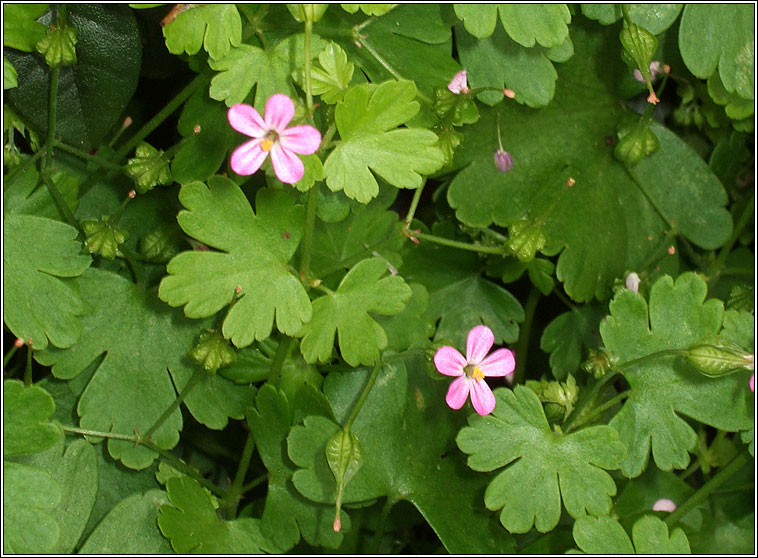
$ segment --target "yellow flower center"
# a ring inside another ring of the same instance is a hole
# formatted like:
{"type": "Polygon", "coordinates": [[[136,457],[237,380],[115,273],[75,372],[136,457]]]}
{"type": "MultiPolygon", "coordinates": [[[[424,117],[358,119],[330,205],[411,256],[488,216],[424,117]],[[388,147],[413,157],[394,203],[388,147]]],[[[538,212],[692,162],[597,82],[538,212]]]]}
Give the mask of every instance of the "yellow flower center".
{"type": "Polygon", "coordinates": [[[273,141],[269,139],[263,139],[260,144],[262,150],[267,152],[270,151],[273,146],[273,141]]]}
{"type": "Polygon", "coordinates": [[[474,379],[479,381],[484,379],[484,375],[477,365],[468,365],[464,368],[464,372],[470,377],[474,379]]]}

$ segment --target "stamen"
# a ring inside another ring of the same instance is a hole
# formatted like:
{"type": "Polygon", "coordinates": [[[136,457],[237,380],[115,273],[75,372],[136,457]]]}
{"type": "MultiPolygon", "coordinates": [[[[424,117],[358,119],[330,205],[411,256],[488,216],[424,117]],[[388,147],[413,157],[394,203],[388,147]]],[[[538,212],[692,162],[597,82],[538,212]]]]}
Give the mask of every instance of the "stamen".
{"type": "Polygon", "coordinates": [[[273,146],[273,141],[269,139],[263,139],[260,144],[262,150],[267,152],[270,151],[273,146]]]}
{"type": "Polygon", "coordinates": [[[478,366],[474,368],[474,370],[471,375],[475,380],[482,380],[484,379],[484,375],[482,371],[480,370],[478,366]]]}

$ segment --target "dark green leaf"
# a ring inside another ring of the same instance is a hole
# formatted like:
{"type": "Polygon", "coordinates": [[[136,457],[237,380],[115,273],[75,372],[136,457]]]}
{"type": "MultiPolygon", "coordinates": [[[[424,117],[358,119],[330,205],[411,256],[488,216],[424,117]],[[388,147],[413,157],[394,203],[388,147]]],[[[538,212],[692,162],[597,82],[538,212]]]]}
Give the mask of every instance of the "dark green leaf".
{"type": "Polygon", "coordinates": [[[24,387],[22,382],[15,380],[3,380],[3,430],[4,456],[9,457],[20,455],[38,453],[49,448],[62,438],[63,434],[60,426],[50,421],[50,417],[55,410],[55,404],[53,398],[42,388],[35,386],[24,387]]]}

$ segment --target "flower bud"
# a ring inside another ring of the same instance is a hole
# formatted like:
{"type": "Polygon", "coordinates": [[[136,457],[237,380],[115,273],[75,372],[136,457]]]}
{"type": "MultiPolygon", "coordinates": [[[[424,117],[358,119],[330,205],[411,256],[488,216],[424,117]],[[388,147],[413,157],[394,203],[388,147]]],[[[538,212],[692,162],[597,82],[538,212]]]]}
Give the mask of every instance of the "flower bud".
{"type": "Polygon", "coordinates": [[[717,377],[734,373],[744,369],[752,370],[754,366],[754,356],[732,341],[721,337],[716,336],[703,339],[690,346],[687,357],[688,361],[703,374],[710,377],[717,377]]]}
{"type": "Polygon", "coordinates": [[[449,83],[447,87],[452,93],[457,94],[465,94],[469,92],[469,88],[467,84],[467,70],[462,70],[455,75],[449,83]]]}
{"type": "Polygon", "coordinates": [[[633,291],[637,295],[640,282],[640,278],[635,272],[631,272],[627,277],[625,283],[626,288],[633,291]]]}
{"type": "Polygon", "coordinates": [[[500,172],[504,173],[508,172],[512,169],[513,165],[513,159],[510,153],[501,148],[494,152],[494,162],[496,167],[500,172]]]}

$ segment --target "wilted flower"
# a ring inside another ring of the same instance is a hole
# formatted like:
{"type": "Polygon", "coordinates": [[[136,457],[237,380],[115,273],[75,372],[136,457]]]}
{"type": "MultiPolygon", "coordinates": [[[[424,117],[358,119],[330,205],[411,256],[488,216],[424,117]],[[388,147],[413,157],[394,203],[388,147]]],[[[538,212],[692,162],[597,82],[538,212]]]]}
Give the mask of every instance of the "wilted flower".
{"type": "Polygon", "coordinates": [[[282,94],[275,94],[268,99],[265,109],[265,118],[261,118],[260,114],[250,105],[238,104],[231,107],[228,112],[229,123],[234,129],[253,138],[236,149],[231,156],[231,168],[239,175],[251,175],[259,169],[270,152],[275,174],[281,182],[292,184],[298,182],[304,176],[304,164],[296,154],[307,155],[315,153],[321,142],[321,133],[312,126],[304,125],[287,128],[294,115],[294,104],[290,98],[282,94]]]}
{"type": "Polygon", "coordinates": [[[494,162],[497,169],[502,173],[509,172],[513,166],[513,159],[510,153],[503,149],[502,144],[500,130],[500,116],[498,112],[498,126],[497,130],[498,134],[498,141],[499,147],[494,154],[494,162]]]}
{"type": "Polygon", "coordinates": [[[466,70],[462,70],[455,75],[447,86],[450,91],[455,94],[465,94],[469,92],[469,88],[467,84],[467,74],[466,70]]]}
{"type": "MultiPolygon", "coordinates": [[[[649,66],[650,74],[650,78],[651,82],[655,80],[658,75],[661,71],[661,65],[659,61],[651,61],[649,66]]],[[[645,81],[640,70],[635,68],[633,74],[635,79],[643,84],[645,81]]]]}
{"type": "Polygon", "coordinates": [[[515,359],[512,351],[505,349],[498,349],[488,356],[487,355],[494,342],[494,334],[488,326],[480,325],[471,329],[467,338],[466,358],[452,346],[443,346],[434,354],[434,362],[438,371],[445,375],[459,377],[450,385],[446,398],[447,404],[453,409],[460,409],[470,394],[472,403],[477,413],[484,416],[492,412],[497,401],[483,377],[502,377],[513,373],[515,366],[515,359]]]}

